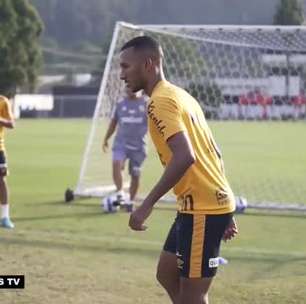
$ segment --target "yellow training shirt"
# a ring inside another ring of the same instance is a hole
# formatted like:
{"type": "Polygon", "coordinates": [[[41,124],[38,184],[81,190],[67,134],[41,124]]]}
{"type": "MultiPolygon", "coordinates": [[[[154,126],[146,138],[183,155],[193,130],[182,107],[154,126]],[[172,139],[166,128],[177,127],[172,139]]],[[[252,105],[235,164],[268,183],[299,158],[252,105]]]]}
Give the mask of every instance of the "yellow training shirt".
{"type": "Polygon", "coordinates": [[[155,87],[152,93],[148,107],[149,127],[149,131],[162,163],[165,167],[171,161],[172,153],[167,144],[167,139],[179,132],[185,132],[188,136],[192,145],[196,158],[195,162],[185,173],[178,183],[174,186],[174,192],[177,197],[179,211],[183,213],[204,214],[221,214],[233,212],[235,208],[235,203],[234,196],[223,171],[223,164],[220,153],[214,140],[211,132],[208,126],[201,108],[197,101],[189,94],[184,90],[162,79],[155,87]]]}
{"type": "MultiPolygon", "coordinates": [[[[9,100],[5,97],[0,95],[0,118],[8,120],[12,120],[13,118],[13,117],[9,100]]],[[[4,141],[4,131],[5,127],[1,126],[0,127],[0,151],[4,151],[5,150],[4,141]]]]}

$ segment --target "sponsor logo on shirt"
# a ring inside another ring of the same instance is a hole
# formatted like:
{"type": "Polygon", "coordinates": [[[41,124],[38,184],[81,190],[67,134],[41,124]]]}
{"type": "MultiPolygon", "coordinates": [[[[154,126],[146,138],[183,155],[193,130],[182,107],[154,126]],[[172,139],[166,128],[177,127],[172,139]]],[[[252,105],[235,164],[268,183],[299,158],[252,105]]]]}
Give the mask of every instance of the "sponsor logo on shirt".
{"type": "Polygon", "coordinates": [[[122,117],[121,119],[122,123],[141,123],[143,122],[143,118],[141,117],[122,117]]]}
{"type": "Polygon", "coordinates": [[[152,121],[156,127],[159,133],[163,136],[165,136],[164,129],[166,128],[165,124],[164,124],[162,119],[158,119],[154,113],[155,108],[154,101],[153,101],[149,104],[148,109],[148,115],[149,117],[152,121]]]}
{"type": "Polygon", "coordinates": [[[220,188],[216,192],[216,198],[218,202],[219,205],[224,205],[228,204],[228,194],[225,190],[220,188]]]}

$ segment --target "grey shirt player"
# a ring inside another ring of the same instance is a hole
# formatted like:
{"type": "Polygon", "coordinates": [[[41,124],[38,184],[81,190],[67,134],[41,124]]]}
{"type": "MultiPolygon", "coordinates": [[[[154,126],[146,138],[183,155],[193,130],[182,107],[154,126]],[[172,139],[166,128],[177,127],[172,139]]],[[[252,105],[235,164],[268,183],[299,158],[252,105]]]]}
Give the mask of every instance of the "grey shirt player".
{"type": "Polygon", "coordinates": [[[142,97],[136,100],[132,100],[125,98],[117,104],[113,112],[112,119],[116,119],[118,129],[114,140],[113,147],[113,151],[125,149],[137,151],[144,151],[146,143],[145,140],[147,129],[146,101],[142,97]]]}
{"type": "Polygon", "coordinates": [[[138,190],[141,170],[141,167],[146,156],[146,141],[145,139],[147,131],[147,110],[146,101],[144,96],[139,97],[139,94],[131,92],[127,87],[126,90],[126,97],[121,101],[116,104],[106,133],[103,141],[102,148],[105,153],[108,149],[108,140],[116,130],[116,133],[112,148],[112,158],[113,180],[116,187],[117,197],[117,201],[122,207],[123,203],[127,207],[127,211],[131,212],[133,208],[133,203],[138,190]],[[123,177],[122,172],[126,160],[129,160],[128,169],[131,177],[130,181],[129,194],[127,197],[123,190],[123,177]]]}
{"type": "Polygon", "coordinates": [[[116,104],[111,119],[117,122],[117,130],[112,148],[113,153],[113,161],[123,161],[129,158],[129,173],[132,175],[138,175],[142,164],[146,156],[146,141],[147,125],[146,102],[144,97],[133,99],[126,98],[116,104]]]}

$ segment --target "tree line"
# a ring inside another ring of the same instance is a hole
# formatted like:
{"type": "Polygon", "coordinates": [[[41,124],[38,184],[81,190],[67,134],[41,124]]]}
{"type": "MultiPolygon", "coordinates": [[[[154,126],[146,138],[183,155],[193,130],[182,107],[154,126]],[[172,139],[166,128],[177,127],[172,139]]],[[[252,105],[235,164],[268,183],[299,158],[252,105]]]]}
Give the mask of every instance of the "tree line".
{"type": "MultiPolygon", "coordinates": [[[[198,0],[193,0],[186,4],[184,0],[164,0],[145,0],[141,1],[137,0],[64,0],[32,0],[33,5],[36,7],[44,21],[46,27],[44,36],[55,43],[68,47],[75,46],[80,46],[85,40],[89,43],[107,45],[113,30],[115,22],[119,20],[133,23],[144,24],[165,24],[178,23],[195,24],[200,23],[205,24],[207,21],[206,16],[210,10],[217,11],[222,11],[224,7],[216,0],[213,7],[208,1],[198,0]],[[221,9],[215,9],[219,5],[221,9]]],[[[275,12],[274,21],[272,17],[270,22],[276,24],[297,25],[303,23],[303,9],[301,0],[274,0],[279,3],[275,12]]],[[[237,10],[237,17],[243,13],[239,11],[239,1],[237,1],[237,10]]],[[[219,20],[222,12],[214,19],[219,20]]],[[[228,14],[235,15],[229,10],[228,14]]]]}
{"type": "MultiPolygon", "coordinates": [[[[183,11],[187,3],[183,0],[177,0],[173,7],[173,1],[167,0],[160,1],[154,0],[148,0],[142,1],[134,0],[106,0],[0,0],[0,93],[9,95],[19,87],[24,86],[30,91],[34,89],[36,80],[42,63],[42,49],[52,52],[52,47],[86,49],[90,49],[101,52],[104,56],[107,52],[114,25],[117,20],[123,20],[128,22],[147,23],[176,23],[174,11],[183,11]]],[[[284,24],[295,25],[302,24],[304,20],[302,5],[299,0],[279,0],[279,5],[274,17],[274,24],[284,24]]],[[[195,10],[185,10],[186,20],[200,20],[201,14],[206,4],[200,0],[193,0],[195,10]]],[[[52,62],[52,56],[43,58],[52,62]]]]}
{"type": "Polygon", "coordinates": [[[41,51],[38,39],[42,32],[43,28],[43,24],[36,10],[28,1],[22,0],[1,0],[0,5],[0,89],[0,93],[9,97],[15,94],[16,88],[22,86],[27,86],[29,91],[33,90],[36,82],[37,76],[41,62],[41,51]]]}

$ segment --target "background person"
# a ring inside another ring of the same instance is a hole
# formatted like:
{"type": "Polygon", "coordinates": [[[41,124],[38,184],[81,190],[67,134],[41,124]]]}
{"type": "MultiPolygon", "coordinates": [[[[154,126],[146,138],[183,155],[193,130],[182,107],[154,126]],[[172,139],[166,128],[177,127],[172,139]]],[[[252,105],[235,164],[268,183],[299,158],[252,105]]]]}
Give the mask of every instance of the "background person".
{"type": "Polygon", "coordinates": [[[117,130],[112,148],[112,162],[113,180],[116,187],[118,203],[122,204],[126,204],[128,211],[131,211],[133,206],[136,195],[139,187],[140,179],[141,167],[146,157],[146,143],[145,138],[147,131],[146,101],[143,95],[139,94],[139,96],[127,88],[125,98],[116,104],[115,108],[112,115],[111,120],[104,138],[102,146],[103,151],[107,152],[109,139],[117,128],[117,130]],[[122,172],[126,160],[130,161],[128,167],[131,178],[129,192],[129,197],[125,199],[123,188],[123,177],[122,172]]]}
{"type": "Polygon", "coordinates": [[[4,142],[5,128],[14,129],[14,120],[11,108],[10,101],[4,96],[0,95],[0,191],[1,213],[1,226],[5,228],[14,228],[14,224],[10,219],[9,206],[10,208],[9,201],[9,192],[6,177],[8,174],[7,160],[5,146],[4,142]]]}

